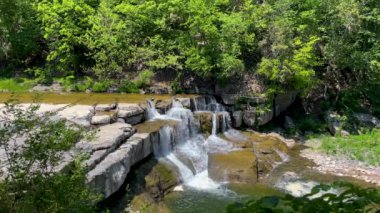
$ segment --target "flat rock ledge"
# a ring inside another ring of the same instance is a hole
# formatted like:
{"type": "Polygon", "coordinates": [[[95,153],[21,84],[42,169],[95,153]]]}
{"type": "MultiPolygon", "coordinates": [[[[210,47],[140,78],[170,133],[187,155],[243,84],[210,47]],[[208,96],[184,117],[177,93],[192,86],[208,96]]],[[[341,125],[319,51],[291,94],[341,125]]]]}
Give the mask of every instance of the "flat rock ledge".
{"type": "Polygon", "coordinates": [[[83,149],[90,150],[91,154],[90,158],[85,162],[85,166],[90,169],[86,177],[91,188],[100,193],[106,198],[118,191],[123,184],[132,166],[146,158],[152,154],[155,145],[159,144],[160,136],[160,130],[163,126],[152,132],[146,133],[136,133],[136,131],[131,125],[122,123],[116,123],[100,127],[98,132],[96,134],[96,139],[89,142],[83,142],[78,145],[83,149]]]}
{"type": "Polygon", "coordinates": [[[380,167],[368,166],[363,163],[356,161],[328,155],[324,153],[319,152],[309,148],[301,151],[301,156],[311,160],[317,165],[312,168],[324,174],[328,173],[333,174],[337,176],[343,176],[352,177],[375,185],[380,187],[380,167]]]}

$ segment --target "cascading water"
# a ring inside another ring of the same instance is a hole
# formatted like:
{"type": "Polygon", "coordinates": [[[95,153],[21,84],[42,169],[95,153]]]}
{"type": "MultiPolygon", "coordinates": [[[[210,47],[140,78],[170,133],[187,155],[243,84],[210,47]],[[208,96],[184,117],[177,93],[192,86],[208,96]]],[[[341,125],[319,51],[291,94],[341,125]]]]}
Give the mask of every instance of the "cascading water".
{"type": "Polygon", "coordinates": [[[217,127],[217,122],[216,113],[213,113],[212,118],[212,135],[216,135],[217,129],[216,131],[217,127]]]}
{"type": "Polygon", "coordinates": [[[155,107],[155,105],[154,100],[147,100],[147,116],[149,120],[151,120],[156,118],[160,116],[160,114],[155,107]]]}
{"type": "Polygon", "coordinates": [[[195,108],[212,114],[212,134],[206,138],[201,134],[193,113],[191,110],[184,108],[182,104],[177,100],[173,99],[172,107],[165,115],[161,115],[155,110],[152,102],[148,103],[148,114],[153,116],[149,119],[177,120],[176,126],[165,126],[160,129],[160,143],[155,146],[155,155],[160,158],[165,159],[177,167],[183,183],[183,187],[178,187],[182,189],[187,187],[202,190],[220,193],[224,193],[225,191],[222,186],[223,183],[218,183],[209,178],[208,171],[208,155],[211,153],[227,153],[239,148],[234,148],[232,143],[218,136],[218,131],[222,131],[227,139],[236,140],[242,140],[246,139],[244,135],[230,127],[231,118],[228,112],[226,112],[223,106],[216,102],[215,98],[209,97],[202,105],[199,101],[195,103],[195,108]]]}
{"type": "MultiPolygon", "coordinates": [[[[213,121],[212,128],[213,134],[206,139],[200,133],[194,118],[193,112],[188,109],[184,108],[180,102],[174,99],[173,102],[172,107],[166,114],[166,116],[160,115],[154,107],[154,103],[152,101],[148,101],[148,114],[150,119],[169,119],[178,121],[179,123],[173,127],[165,126],[160,129],[160,142],[154,146],[154,152],[156,157],[166,159],[176,166],[181,176],[184,186],[204,190],[217,190],[221,185],[208,178],[208,172],[207,168],[208,162],[208,153],[216,151],[227,151],[232,149],[232,145],[217,136],[217,115],[216,113],[223,109],[214,99],[210,99],[210,104],[203,107],[207,109],[212,109],[213,113],[213,121]],[[191,168],[180,160],[180,159],[184,158],[188,159],[197,174],[194,175],[191,168]]],[[[222,125],[227,127],[227,118],[222,125]]]]}

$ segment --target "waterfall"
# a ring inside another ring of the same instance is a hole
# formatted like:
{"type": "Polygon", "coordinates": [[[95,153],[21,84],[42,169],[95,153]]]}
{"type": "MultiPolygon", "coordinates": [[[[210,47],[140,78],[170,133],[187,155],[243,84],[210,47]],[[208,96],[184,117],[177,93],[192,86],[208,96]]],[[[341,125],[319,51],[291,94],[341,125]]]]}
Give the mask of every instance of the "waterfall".
{"type": "Polygon", "coordinates": [[[217,131],[217,120],[216,113],[213,113],[212,118],[212,135],[216,135],[217,131]]]}
{"type": "Polygon", "coordinates": [[[149,120],[154,119],[160,116],[160,114],[155,107],[155,103],[154,100],[147,100],[147,116],[149,120]]]}
{"type": "Polygon", "coordinates": [[[214,191],[219,189],[220,185],[208,177],[208,153],[219,152],[227,152],[233,150],[233,145],[227,141],[217,136],[217,126],[220,125],[223,131],[230,129],[229,126],[230,118],[228,113],[224,111],[224,107],[216,102],[215,98],[210,95],[207,100],[203,99],[205,104],[203,106],[200,102],[195,102],[195,109],[213,111],[212,122],[212,135],[205,139],[201,133],[195,121],[193,112],[191,110],[184,108],[182,104],[177,100],[173,99],[172,108],[167,112],[165,116],[159,114],[155,108],[153,103],[148,100],[148,113],[150,120],[155,118],[175,120],[179,122],[173,127],[165,126],[160,129],[160,142],[154,146],[154,153],[156,157],[166,159],[176,166],[181,176],[184,186],[195,188],[199,190],[205,190],[214,191]],[[187,159],[186,163],[190,163],[196,174],[194,174],[191,168],[180,160],[187,159]],[[218,117],[222,117],[221,122],[218,122],[218,117]]]}
{"type": "Polygon", "coordinates": [[[158,146],[154,146],[154,153],[156,157],[161,157],[167,159],[177,167],[183,181],[185,182],[194,176],[193,172],[183,163],[182,163],[172,151],[173,151],[173,143],[172,138],[173,128],[168,126],[165,126],[160,129],[160,138],[158,146]]]}

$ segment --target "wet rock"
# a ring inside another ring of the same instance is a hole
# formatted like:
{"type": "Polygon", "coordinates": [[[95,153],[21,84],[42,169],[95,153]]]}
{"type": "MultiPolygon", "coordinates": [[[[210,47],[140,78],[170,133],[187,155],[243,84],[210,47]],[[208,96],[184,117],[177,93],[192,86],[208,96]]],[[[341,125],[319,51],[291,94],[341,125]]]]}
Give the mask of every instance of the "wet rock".
{"type": "Polygon", "coordinates": [[[170,169],[166,164],[162,163],[158,163],[158,164],[154,166],[150,172],[145,176],[145,188],[150,195],[157,201],[162,200],[166,194],[172,190],[179,182],[178,177],[177,179],[178,175],[170,169]]]}
{"type": "Polygon", "coordinates": [[[236,111],[234,112],[233,113],[233,122],[234,120],[233,126],[236,128],[238,128],[242,126],[243,120],[243,112],[241,111],[236,111]]]}
{"type": "Polygon", "coordinates": [[[232,183],[256,183],[258,179],[257,160],[256,155],[251,151],[242,150],[244,151],[235,151],[227,153],[219,153],[209,154],[208,167],[209,176],[214,180],[219,182],[228,181],[232,183]]]}
{"type": "Polygon", "coordinates": [[[110,124],[111,122],[111,116],[109,115],[96,115],[92,117],[91,124],[94,125],[99,125],[110,124]]]}
{"type": "Polygon", "coordinates": [[[283,142],[288,148],[292,148],[296,145],[296,141],[293,139],[287,139],[285,138],[281,135],[277,133],[276,133],[272,132],[274,133],[265,134],[265,135],[275,138],[279,141],[283,142]]]}
{"type": "Polygon", "coordinates": [[[370,114],[360,113],[355,113],[354,116],[362,125],[367,126],[373,128],[379,128],[380,126],[380,120],[374,116],[370,114]]]}
{"type": "Polygon", "coordinates": [[[172,102],[171,101],[167,101],[157,100],[155,105],[157,110],[160,114],[164,114],[171,109],[172,105],[172,102]]]}
{"type": "Polygon", "coordinates": [[[195,111],[194,117],[199,121],[200,127],[201,132],[204,133],[211,134],[212,132],[212,119],[213,113],[211,112],[201,111],[197,111],[196,113],[195,111]]]}

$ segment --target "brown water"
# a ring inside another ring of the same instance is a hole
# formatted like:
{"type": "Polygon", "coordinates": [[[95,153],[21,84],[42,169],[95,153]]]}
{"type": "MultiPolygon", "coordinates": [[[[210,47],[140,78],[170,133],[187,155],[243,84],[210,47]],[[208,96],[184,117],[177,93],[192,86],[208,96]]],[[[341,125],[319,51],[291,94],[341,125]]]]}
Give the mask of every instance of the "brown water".
{"type": "MultiPolygon", "coordinates": [[[[89,105],[98,104],[121,103],[145,103],[149,99],[153,98],[159,100],[168,101],[172,99],[173,95],[159,95],[151,94],[147,95],[143,94],[131,94],[109,93],[31,93],[27,92],[25,93],[14,93],[16,94],[8,93],[0,93],[0,103],[3,103],[7,101],[11,98],[16,98],[19,102],[26,103],[36,102],[40,103],[55,104],[78,104],[89,105]]],[[[176,97],[194,97],[194,95],[179,95],[176,97]]]]}

